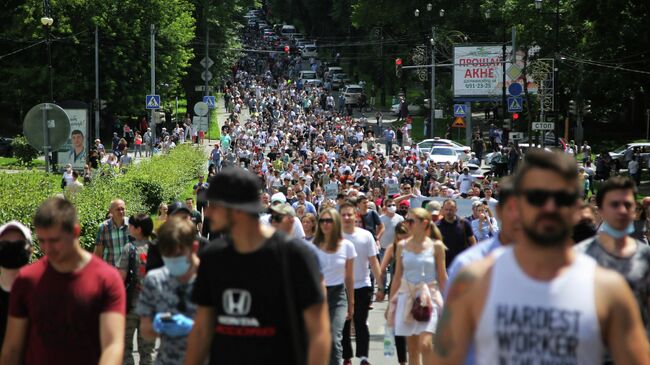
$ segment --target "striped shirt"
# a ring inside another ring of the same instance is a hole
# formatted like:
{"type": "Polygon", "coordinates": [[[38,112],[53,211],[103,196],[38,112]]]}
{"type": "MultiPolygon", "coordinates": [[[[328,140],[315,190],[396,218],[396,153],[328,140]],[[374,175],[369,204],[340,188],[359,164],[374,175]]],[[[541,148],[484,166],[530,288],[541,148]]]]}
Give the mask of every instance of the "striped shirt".
{"type": "Polygon", "coordinates": [[[117,267],[126,244],[129,241],[128,226],[126,219],[124,221],[122,226],[116,227],[112,219],[108,219],[100,224],[99,227],[95,243],[98,246],[103,246],[103,252],[102,259],[109,264],[115,267],[117,267]]]}

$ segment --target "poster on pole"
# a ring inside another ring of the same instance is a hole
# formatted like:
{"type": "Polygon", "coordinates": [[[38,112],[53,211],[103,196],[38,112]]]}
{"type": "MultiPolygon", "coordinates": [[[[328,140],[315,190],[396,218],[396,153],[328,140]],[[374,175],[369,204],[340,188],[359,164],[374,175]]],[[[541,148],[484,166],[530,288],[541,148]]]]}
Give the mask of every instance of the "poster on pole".
{"type": "Polygon", "coordinates": [[[325,184],[325,192],[327,199],[331,199],[335,200],[338,194],[338,184],[336,183],[325,184]]]}
{"type": "MultiPolygon", "coordinates": [[[[454,46],[454,97],[498,97],[502,95],[503,77],[503,49],[501,45],[485,45],[481,46],[454,46]]],[[[525,55],[523,51],[518,51],[515,56],[515,63],[511,63],[512,47],[506,47],[506,88],[513,83],[524,84],[524,61],[525,55]]],[[[530,75],[526,76],[528,92],[532,94],[537,93],[538,86],[530,75]]],[[[509,95],[507,88],[505,93],[509,95]]]]}
{"type": "Polygon", "coordinates": [[[88,135],[88,109],[70,109],[64,108],[70,119],[70,135],[68,140],[58,151],[58,164],[63,169],[67,164],[71,164],[73,169],[79,171],[83,171],[88,155],[87,137],[88,135]]]}
{"type": "Polygon", "coordinates": [[[391,196],[396,194],[400,194],[400,191],[399,184],[387,184],[387,192],[388,196],[391,196]]]}

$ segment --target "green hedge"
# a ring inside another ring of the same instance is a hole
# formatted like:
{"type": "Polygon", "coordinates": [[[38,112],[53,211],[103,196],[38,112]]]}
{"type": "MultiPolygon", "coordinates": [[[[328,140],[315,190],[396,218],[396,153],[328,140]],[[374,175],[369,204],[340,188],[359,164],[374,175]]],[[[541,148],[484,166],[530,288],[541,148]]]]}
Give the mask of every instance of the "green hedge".
{"type": "MultiPolygon", "coordinates": [[[[172,150],[169,154],[155,157],[149,160],[143,161],[131,167],[125,175],[114,175],[108,174],[95,178],[92,183],[70,199],[77,208],[82,229],[81,244],[87,249],[92,249],[98,225],[105,219],[111,200],[118,198],[125,200],[128,215],[141,212],[155,212],[160,202],[168,202],[180,198],[187,185],[191,183],[201,171],[205,163],[205,156],[202,149],[188,145],[183,145],[172,150]]],[[[24,223],[31,227],[34,212],[42,201],[60,192],[61,175],[47,175],[42,172],[25,172],[14,174],[0,174],[0,202],[0,223],[15,219],[24,223]]],[[[35,245],[36,256],[42,255],[37,245],[35,245]]]]}

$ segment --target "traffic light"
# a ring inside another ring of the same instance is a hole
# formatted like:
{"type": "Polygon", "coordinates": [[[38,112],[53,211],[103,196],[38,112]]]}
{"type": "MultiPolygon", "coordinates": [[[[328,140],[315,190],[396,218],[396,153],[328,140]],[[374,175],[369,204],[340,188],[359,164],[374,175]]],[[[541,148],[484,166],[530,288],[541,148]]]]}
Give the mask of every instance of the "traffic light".
{"type": "Polygon", "coordinates": [[[520,116],[519,117],[519,113],[516,113],[516,112],[512,114],[512,118],[511,118],[513,122],[517,122],[518,121],[520,116]]]}
{"type": "Polygon", "coordinates": [[[576,115],[577,115],[577,106],[575,101],[573,100],[569,100],[569,114],[576,115]]]}
{"type": "Polygon", "coordinates": [[[586,115],[590,115],[592,112],[591,107],[591,100],[586,100],[583,107],[583,114],[586,115]]]}
{"type": "Polygon", "coordinates": [[[402,75],[402,59],[400,58],[396,58],[395,61],[395,69],[396,75],[399,79],[402,75]]]}
{"type": "Polygon", "coordinates": [[[290,50],[290,49],[289,45],[285,45],[284,48],[284,50],[285,54],[289,54],[290,50]]]}

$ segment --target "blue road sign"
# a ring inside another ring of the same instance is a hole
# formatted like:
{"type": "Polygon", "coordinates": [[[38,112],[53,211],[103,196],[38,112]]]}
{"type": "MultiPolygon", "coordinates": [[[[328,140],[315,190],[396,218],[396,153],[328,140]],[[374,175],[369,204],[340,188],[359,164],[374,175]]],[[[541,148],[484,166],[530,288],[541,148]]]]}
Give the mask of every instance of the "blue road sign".
{"type": "Polygon", "coordinates": [[[509,94],[514,97],[515,96],[520,96],[523,90],[522,84],[515,82],[509,85],[508,90],[509,94]]]}
{"type": "Polygon", "coordinates": [[[521,112],[523,109],[523,101],[522,97],[509,97],[507,100],[508,108],[508,112],[521,112]]]}
{"type": "Polygon", "coordinates": [[[145,106],[146,104],[146,109],[160,109],[160,96],[158,95],[146,95],[146,101],[145,106]]]}
{"type": "Polygon", "coordinates": [[[466,109],[466,105],[462,104],[454,104],[454,116],[457,117],[465,117],[467,114],[466,109]]]}
{"type": "Polygon", "coordinates": [[[207,104],[209,109],[214,109],[216,106],[215,100],[215,96],[204,96],[203,98],[203,102],[207,104]]]}

